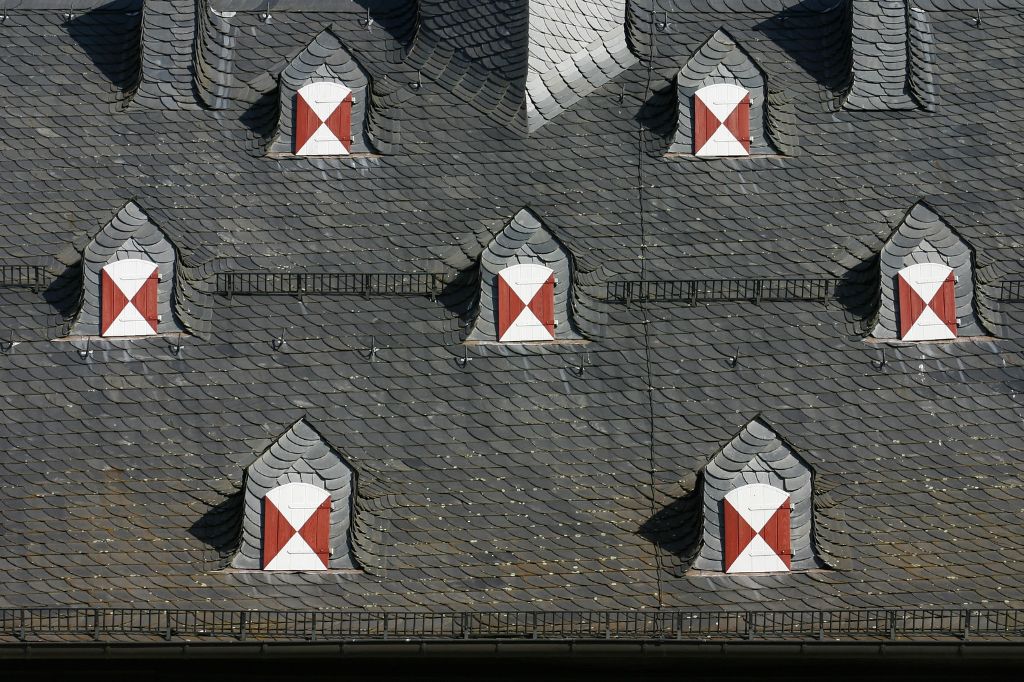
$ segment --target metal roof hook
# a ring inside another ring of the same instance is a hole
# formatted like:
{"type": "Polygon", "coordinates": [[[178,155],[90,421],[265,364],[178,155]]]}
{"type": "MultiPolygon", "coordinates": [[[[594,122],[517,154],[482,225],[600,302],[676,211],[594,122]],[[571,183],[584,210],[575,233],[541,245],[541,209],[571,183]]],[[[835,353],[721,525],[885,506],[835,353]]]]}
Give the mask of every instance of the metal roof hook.
{"type": "Polygon", "coordinates": [[[982,23],[981,9],[980,6],[977,10],[976,18],[975,16],[972,20],[973,26],[980,26],[982,23]]]}
{"type": "Polygon", "coordinates": [[[365,17],[360,19],[358,23],[363,27],[368,29],[366,30],[372,31],[372,26],[374,22],[370,12],[370,8],[367,8],[365,17]]]}
{"type": "Polygon", "coordinates": [[[370,340],[367,359],[371,362],[375,362],[377,354],[380,348],[376,346],[375,340],[375,336],[372,336],[370,340]]]}
{"type": "Polygon", "coordinates": [[[82,360],[87,360],[93,353],[93,349],[91,349],[91,339],[86,336],[84,348],[76,348],[77,356],[82,360]]]}
{"type": "Polygon", "coordinates": [[[176,337],[176,342],[169,343],[169,348],[172,354],[176,356],[180,354],[183,348],[182,335],[181,333],[178,333],[176,337]]]}
{"type": "Polygon", "coordinates": [[[582,355],[579,364],[570,366],[570,370],[575,374],[580,377],[584,376],[586,367],[590,364],[590,355],[588,351],[582,355]]]}
{"type": "Polygon", "coordinates": [[[468,346],[463,344],[464,351],[464,355],[461,357],[456,357],[456,361],[457,365],[461,368],[465,368],[471,360],[468,351],[468,346]]]}
{"type": "Polygon", "coordinates": [[[271,340],[271,346],[274,351],[280,351],[282,347],[286,344],[285,333],[286,332],[285,328],[281,328],[279,335],[271,340]]]}
{"type": "Polygon", "coordinates": [[[735,368],[737,365],[739,360],[738,349],[734,349],[732,355],[726,357],[726,362],[730,368],[735,368]]]}
{"type": "Polygon", "coordinates": [[[420,72],[417,72],[416,77],[416,81],[409,86],[415,91],[421,90],[422,85],[421,76],[420,72]]]}
{"type": "Polygon", "coordinates": [[[7,355],[13,348],[15,344],[13,334],[13,330],[8,330],[8,338],[0,342],[0,353],[7,355]]]}
{"type": "Polygon", "coordinates": [[[660,32],[665,32],[667,29],[669,24],[667,12],[659,12],[654,15],[655,21],[654,25],[656,29],[660,32]]]}
{"type": "Polygon", "coordinates": [[[887,365],[887,360],[885,354],[885,347],[880,345],[880,356],[878,360],[872,360],[871,362],[876,370],[880,370],[887,365]]]}
{"type": "Polygon", "coordinates": [[[271,23],[273,18],[270,9],[271,1],[267,0],[267,5],[266,10],[259,15],[260,20],[267,24],[271,23]]]}

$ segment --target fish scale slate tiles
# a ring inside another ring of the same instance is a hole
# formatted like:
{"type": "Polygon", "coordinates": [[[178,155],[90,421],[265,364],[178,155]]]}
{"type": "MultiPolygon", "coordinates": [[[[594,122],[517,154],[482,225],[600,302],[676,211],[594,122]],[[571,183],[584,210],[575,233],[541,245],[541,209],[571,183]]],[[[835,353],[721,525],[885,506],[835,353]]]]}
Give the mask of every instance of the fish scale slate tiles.
{"type": "Polygon", "coordinates": [[[1021,236],[1021,77],[1014,51],[1024,42],[1024,17],[997,2],[918,1],[908,23],[911,97],[930,106],[876,111],[842,108],[851,72],[850,4],[777,0],[631,0],[623,11],[627,55],[532,133],[518,125],[529,78],[531,8],[526,2],[381,2],[365,27],[366,7],[288,0],[271,8],[248,0],[210,0],[206,21],[182,13],[150,55],[172,54],[172,78],[122,110],[140,56],[119,39],[144,23],[135,6],[78,9],[70,21],[46,8],[11,9],[0,29],[0,165],[0,262],[43,264],[50,278],[45,291],[1,289],[4,317],[0,331],[0,566],[3,607],[64,605],[406,610],[750,608],[1021,605],[1022,405],[1021,306],[998,300],[1001,281],[1024,278],[1018,255],[1021,236]],[[813,473],[814,543],[825,565],[784,575],[721,575],[695,568],[699,474],[752,423],[764,423],[813,473]],[[360,570],[276,575],[229,566],[241,542],[247,469],[300,422],[343,457],[357,479],[350,538],[360,570]],[[62,300],[77,300],[88,243],[132,201],[177,249],[177,312],[188,333],[130,340],[65,337],[62,300]],[[975,316],[988,335],[914,345],[868,343],[885,245],[920,203],[975,252],[975,316]],[[382,119],[400,142],[376,159],[275,158],[263,154],[277,122],[277,75],[325,30],[370,74],[382,119]],[[518,346],[467,343],[483,254],[525,208],[572,258],[572,316],[585,343],[518,346]],[[784,157],[701,160],[666,153],[675,141],[678,73],[719,30],[740,46],[767,82],[768,128],[784,157]],[[856,280],[868,293],[832,301],[614,304],[604,299],[608,280],[650,279],[823,278],[856,280]],[[217,272],[441,273],[447,286],[437,297],[224,296],[214,293],[217,272]],[[201,60],[189,31],[206,36],[201,60]]]}

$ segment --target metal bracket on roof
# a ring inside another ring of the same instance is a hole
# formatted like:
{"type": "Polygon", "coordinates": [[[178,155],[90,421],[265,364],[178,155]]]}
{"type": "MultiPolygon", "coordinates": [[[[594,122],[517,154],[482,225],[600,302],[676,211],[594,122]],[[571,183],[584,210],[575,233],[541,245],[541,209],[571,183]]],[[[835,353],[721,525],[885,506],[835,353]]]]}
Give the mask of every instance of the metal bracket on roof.
{"type": "Polygon", "coordinates": [[[15,344],[13,334],[13,330],[8,330],[8,338],[0,342],[0,351],[3,355],[7,355],[13,348],[15,344]]]}
{"type": "Polygon", "coordinates": [[[410,88],[415,91],[420,90],[422,86],[421,75],[418,70],[416,76],[416,81],[410,84],[410,88]]]}
{"type": "Polygon", "coordinates": [[[181,332],[176,335],[176,342],[169,343],[169,349],[173,355],[178,356],[183,348],[182,336],[181,332]]]}
{"type": "Polygon", "coordinates": [[[872,359],[871,363],[875,368],[876,370],[880,370],[887,365],[887,360],[885,354],[885,346],[880,346],[880,357],[877,361],[872,359]]]}
{"type": "Polygon", "coordinates": [[[980,6],[977,10],[976,18],[975,16],[972,20],[973,26],[980,26],[982,23],[981,10],[980,6]]]}
{"type": "Polygon", "coordinates": [[[469,355],[468,350],[468,346],[463,345],[464,351],[464,355],[461,357],[456,357],[456,361],[457,365],[461,368],[465,368],[472,359],[469,355]]]}
{"type": "Polygon", "coordinates": [[[76,348],[77,355],[83,361],[88,359],[93,353],[93,349],[91,349],[91,339],[87,337],[85,340],[85,344],[84,348],[76,348]]]}
{"type": "Polygon", "coordinates": [[[286,344],[285,334],[286,330],[285,328],[281,328],[279,335],[271,340],[271,346],[274,351],[280,351],[282,347],[286,344]]]}
{"type": "Polygon", "coordinates": [[[730,368],[734,368],[737,366],[739,358],[738,349],[734,348],[732,355],[726,357],[726,362],[730,368]]]}
{"type": "Polygon", "coordinates": [[[370,362],[374,362],[376,360],[376,356],[380,348],[376,346],[375,340],[375,336],[371,336],[368,352],[367,358],[370,362]]]}
{"type": "Polygon", "coordinates": [[[360,26],[365,27],[368,31],[372,31],[372,26],[374,22],[368,7],[367,9],[365,18],[361,18],[359,21],[360,26]]]}
{"type": "Polygon", "coordinates": [[[585,369],[590,363],[590,353],[586,351],[582,356],[578,365],[571,365],[569,369],[578,376],[582,377],[585,373],[585,369]]]}
{"type": "Polygon", "coordinates": [[[267,5],[266,10],[259,15],[260,20],[267,24],[271,23],[273,18],[270,9],[270,0],[267,0],[267,5]]]}
{"type": "Polygon", "coordinates": [[[8,17],[7,9],[5,5],[4,7],[0,8],[0,24],[5,23],[8,17]]]}
{"type": "Polygon", "coordinates": [[[669,26],[668,13],[666,12],[659,12],[654,14],[654,26],[657,31],[661,32],[665,32],[669,26]]]}

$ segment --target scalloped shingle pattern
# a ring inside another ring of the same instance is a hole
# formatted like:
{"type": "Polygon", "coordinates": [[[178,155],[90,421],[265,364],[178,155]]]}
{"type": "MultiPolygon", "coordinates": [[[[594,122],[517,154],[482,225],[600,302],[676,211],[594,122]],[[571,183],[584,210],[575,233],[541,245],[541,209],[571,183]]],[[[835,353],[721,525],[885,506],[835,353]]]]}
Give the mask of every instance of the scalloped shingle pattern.
{"type": "Polygon", "coordinates": [[[980,26],[968,0],[919,3],[931,28],[935,111],[839,111],[849,72],[849,21],[835,3],[735,0],[630,2],[628,26],[631,54],[655,57],[622,69],[528,137],[508,126],[522,106],[529,41],[521,2],[491,17],[480,2],[421,0],[421,17],[395,10],[365,27],[365,8],[331,12],[237,11],[232,77],[243,83],[282,68],[329,25],[385,97],[376,116],[400,137],[392,151],[376,159],[281,159],[263,155],[278,103],[271,95],[214,110],[159,107],[121,110],[134,53],[120,38],[138,30],[140,18],[119,10],[89,10],[66,22],[58,12],[8,9],[0,44],[7,58],[0,67],[0,261],[43,263],[54,279],[46,291],[0,289],[4,326],[18,342],[0,356],[0,569],[3,606],[110,605],[247,608],[541,609],[722,608],[797,608],[1024,605],[1022,409],[1021,307],[998,300],[1001,279],[1024,279],[1020,152],[1024,79],[1012,59],[1024,41],[1024,17],[987,0],[980,26]],[[851,277],[877,285],[878,253],[910,209],[922,199],[975,251],[976,315],[993,337],[899,347],[863,342],[874,316],[855,301],[611,306],[602,299],[604,282],[617,278],[851,277]],[[694,522],[652,526],[652,519],[688,519],[699,471],[758,416],[814,471],[815,540],[830,569],[769,576],[688,575],[694,522]],[[268,575],[222,569],[237,548],[245,470],[301,418],[347,460],[359,482],[352,538],[362,574],[268,575]],[[73,277],[87,243],[132,199],[179,251],[179,312],[194,337],[59,341],[61,276],[73,277]],[[526,205],[573,257],[574,318],[590,343],[517,348],[462,344],[480,255],[526,205]],[[723,27],[763,72],[772,96],[784,103],[799,153],[782,158],[696,160],[664,156],[675,135],[674,77],[700,47],[723,27]],[[439,298],[221,297],[207,279],[219,271],[443,272],[450,284],[439,298]],[[656,31],[654,12],[668,13],[667,30],[656,31]]]}

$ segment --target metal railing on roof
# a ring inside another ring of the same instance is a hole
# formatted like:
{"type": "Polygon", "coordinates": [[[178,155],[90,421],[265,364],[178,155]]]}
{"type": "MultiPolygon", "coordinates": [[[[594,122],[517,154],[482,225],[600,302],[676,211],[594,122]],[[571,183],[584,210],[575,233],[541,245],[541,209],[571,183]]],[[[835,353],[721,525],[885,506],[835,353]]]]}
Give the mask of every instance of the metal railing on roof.
{"type": "Polygon", "coordinates": [[[913,641],[917,639],[1024,638],[1024,611],[1011,609],[892,609],[808,611],[572,611],[455,612],[261,611],[101,608],[30,608],[0,610],[0,637],[22,642],[53,636],[76,637],[99,641],[130,637],[150,637],[170,641],[176,638],[226,638],[238,641],[334,641],[404,639],[506,639],[522,638],[556,640],[770,640],[785,641],[856,640],[913,641]]]}
{"type": "Polygon", "coordinates": [[[759,301],[822,301],[834,298],[843,280],[837,279],[807,278],[773,279],[723,279],[701,280],[624,280],[610,281],[607,286],[607,299],[611,302],[621,303],[648,302],[686,302],[692,305],[704,302],[759,301]]]}
{"type": "Polygon", "coordinates": [[[999,301],[1004,302],[1024,302],[1024,280],[1003,280],[1000,284],[1000,292],[999,301]]]}
{"type": "Polygon", "coordinates": [[[336,273],[314,272],[303,273],[285,272],[229,272],[216,274],[216,292],[229,297],[239,295],[332,295],[437,296],[444,287],[443,275],[430,273],[336,273]]]}
{"type": "Polygon", "coordinates": [[[38,291],[45,286],[45,268],[37,265],[0,265],[0,287],[23,287],[38,291]]]}

